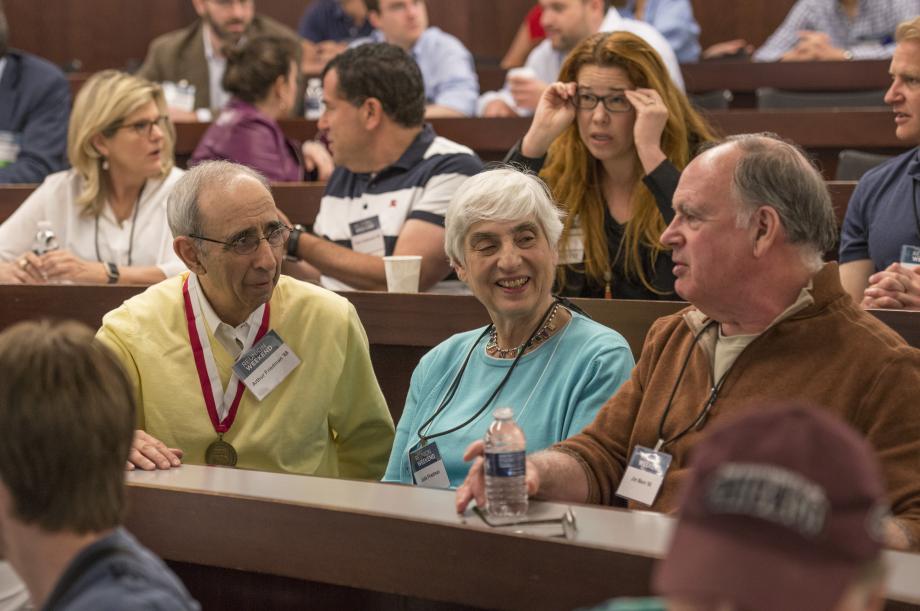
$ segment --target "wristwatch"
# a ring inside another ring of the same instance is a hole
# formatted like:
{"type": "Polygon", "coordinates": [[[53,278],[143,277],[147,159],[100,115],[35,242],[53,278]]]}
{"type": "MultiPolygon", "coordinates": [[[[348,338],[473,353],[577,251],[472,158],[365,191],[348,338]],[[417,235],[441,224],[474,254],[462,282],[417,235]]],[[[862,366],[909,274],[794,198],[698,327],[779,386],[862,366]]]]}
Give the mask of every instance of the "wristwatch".
{"type": "Polygon", "coordinates": [[[107,277],[108,284],[114,284],[118,283],[120,276],[120,272],[116,264],[112,262],[105,262],[104,264],[107,277]]]}
{"type": "Polygon", "coordinates": [[[286,246],[286,258],[290,261],[299,261],[301,258],[297,255],[299,239],[300,235],[306,231],[306,228],[300,224],[294,224],[286,246]]]}

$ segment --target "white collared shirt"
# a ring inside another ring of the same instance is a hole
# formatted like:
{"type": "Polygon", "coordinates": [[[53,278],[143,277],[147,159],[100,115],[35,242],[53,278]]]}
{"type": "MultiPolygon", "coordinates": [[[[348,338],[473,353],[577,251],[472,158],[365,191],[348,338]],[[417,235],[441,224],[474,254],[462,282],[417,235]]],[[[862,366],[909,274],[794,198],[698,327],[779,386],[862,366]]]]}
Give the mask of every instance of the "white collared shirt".
{"type": "Polygon", "coordinates": [[[234,359],[238,358],[244,348],[248,348],[247,341],[250,331],[254,326],[258,327],[261,323],[265,305],[257,308],[248,316],[246,320],[236,327],[222,321],[201,289],[200,282],[189,282],[189,289],[193,293],[199,304],[206,323],[220,344],[234,359]]]}
{"type": "Polygon", "coordinates": [[[174,167],[165,179],[148,179],[136,207],[136,221],[133,213],[121,223],[117,221],[108,203],[98,217],[98,236],[96,217],[85,215],[76,202],[83,188],[82,179],[75,170],[67,170],[50,175],[16,210],[0,227],[0,260],[13,261],[32,248],[39,222],[48,221],[57,238],[60,247],[87,261],[112,262],[119,266],[127,266],[129,251],[132,266],[158,266],[167,278],[182,272],[186,268],[173,250],[173,239],[167,222],[166,203],[169,193],[184,172],[174,167]]]}
{"type": "Polygon", "coordinates": [[[230,98],[230,94],[224,90],[221,83],[226,67],[226,58],[216,52],[212,44],[210,33],[212,29],[206,24],[202,27],[205,55],[208,67],[210,95],[210,108],[215,109],[223,108],[230,98]]]}

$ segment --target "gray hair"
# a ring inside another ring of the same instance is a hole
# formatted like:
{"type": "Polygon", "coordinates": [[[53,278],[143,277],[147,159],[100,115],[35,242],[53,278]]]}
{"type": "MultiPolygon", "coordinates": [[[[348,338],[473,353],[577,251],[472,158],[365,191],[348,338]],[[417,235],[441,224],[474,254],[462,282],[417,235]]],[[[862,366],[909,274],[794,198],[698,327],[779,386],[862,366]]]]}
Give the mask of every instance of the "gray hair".
{"type": "Polygon", "coordinates": [[[176,183],[168,197],[167,204],[167,214],[169,227],[174,238],[179,236],[200,235],[203,231],[200,215],[199,201],[202,192],[217,186],[228,189],[235,180],[241,177],[249,177],[259,181],[270,193],[270,186],[266,178],[258,172],[246,166],[226,161],[206,161],[197,165],[183,175],[176,183]]]}
{"type": "Polygon", "coordinates": [[[759,206],[768,205],[777,212],[790,243],[800,246],[804,264],[813,272],[821,268],[824,253],[835,247],[838,236],[837,226],[830,196],[823,178],[801,148],[771,133],[764,132],[756,134],[741,134],[729,137],[717,144],[735,144],[742,153],[732,176],[732,190],[740,204],[737,219],[738,227],[747,227],[759,206]]]}
{"type": "Polygon", "coordinates": [[[510,221],[534,219],[541,228],[552,250],[556,249],[563,227],[562,219],[565,215],[556,204],[546,184],[537,176],[519,171],[510,167],[498,167],[470,177],[457,189],[449,205],[445,220],[445,250],[452,263],[465,265],[464,242],[471,227],[480,221],[510,221]]]}

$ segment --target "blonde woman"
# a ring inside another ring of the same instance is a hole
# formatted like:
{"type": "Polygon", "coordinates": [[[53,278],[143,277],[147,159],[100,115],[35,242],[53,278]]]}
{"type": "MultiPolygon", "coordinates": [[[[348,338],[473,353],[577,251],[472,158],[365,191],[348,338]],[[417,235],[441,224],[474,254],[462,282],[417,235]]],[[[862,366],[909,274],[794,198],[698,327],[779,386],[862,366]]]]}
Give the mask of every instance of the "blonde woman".
{"type": "Polygon", "coordinates": [[[161,88],[147,80],[109,69],[90,77],[76,98],[68,129],[68,156],[72,169],[50,175],[0,227],[0,281],[11,283],[36,283],[55,282],[152,284],[185,269],[173,251],[172,239],[166,220],[166,198],[183,171],[174,167],[173,152],[174,135],[161,88]],[[47,227],[53,232],[56,242],[48,252],[32,252],[38,231],[47,227]]]}

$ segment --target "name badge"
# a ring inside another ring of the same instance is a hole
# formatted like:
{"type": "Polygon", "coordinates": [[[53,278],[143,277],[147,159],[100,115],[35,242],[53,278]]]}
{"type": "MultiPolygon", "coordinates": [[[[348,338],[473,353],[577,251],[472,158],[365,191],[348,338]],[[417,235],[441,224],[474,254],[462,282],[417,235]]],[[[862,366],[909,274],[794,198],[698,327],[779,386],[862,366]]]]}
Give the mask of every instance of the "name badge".
{"type": "Polygon", "coordinates": [[[584,259],[584,252],[583,233],[580,227],[574,226],[571,229],[566,241],[560,245],[558,263],[561,265],[568,265],[582,263],[584,259]]]}
{"type": "Polygon", "coordinates": [[[920,267],[920,247],[909,245],[902,245],[901,252],[901,258],[900,262],[903,267],[910,269],[920,267]]]}
{"type": "Polygon", "coordinates": [[[195,102],[196,86],[189,84],[187,81],[183,80],[178,83],[167,81],[161,84],[167,106],[188,112],[195,111],[195,102]]]}
{"type": "Polygon", "coordinates": [[[301,362],[299,358],[281,339],[275,331],[271,330],[258,342],[250,349],[242,354],[233,366],[233,371],[254,396],[260,401],[282,382],[301,362]]]}
{"type": "Polygon", "coordinates": [[[446,469],[437,446],[437,442],[431,442],[409,453],[409,463],[415,485],[431,488],[440,488],[445,489],[450,487],[449,479],[446,473],[446,469]]]}
{"type": "Polygon", "coordinates": [[[672,455],[641,446],[636,446],[615,495],[650,506],[653,504],[660,490],[672,459],[672,455]]]}
{"type": "Polygon", "coordinates": [[[5,131],[0,131],[0,167],[4,167],[17,161],[20,150],[20,146],[17,140],[17,136],[13,132],[5,131]]]}
{"type": "Polygon", "coordinates": [[[352,250],[369,255],[381,256],[385,256],[385,244],[380,222],[379,217],[375,216],[349,223],[351,238],[352,250]]]}

